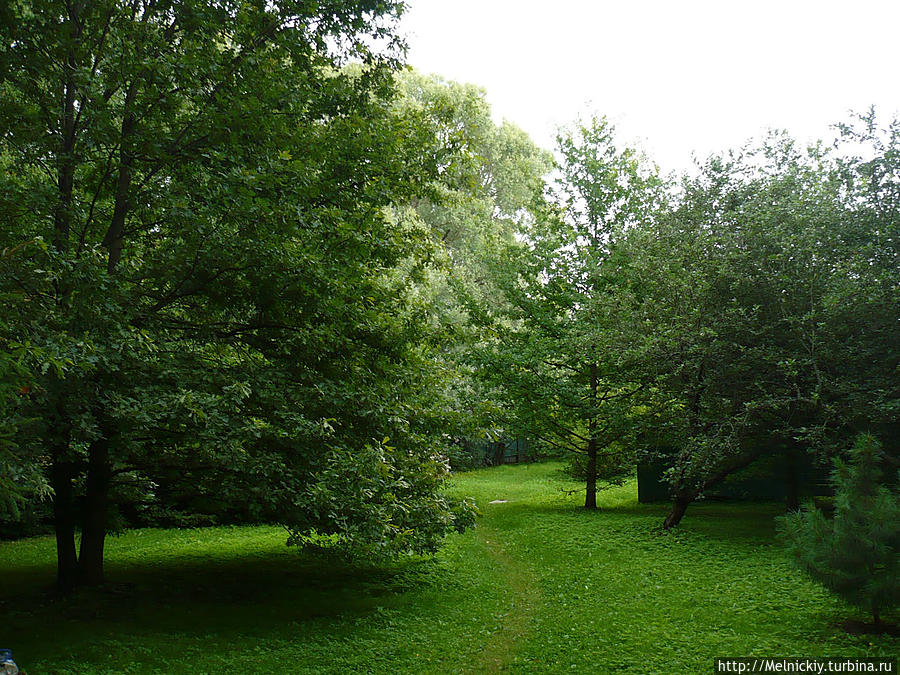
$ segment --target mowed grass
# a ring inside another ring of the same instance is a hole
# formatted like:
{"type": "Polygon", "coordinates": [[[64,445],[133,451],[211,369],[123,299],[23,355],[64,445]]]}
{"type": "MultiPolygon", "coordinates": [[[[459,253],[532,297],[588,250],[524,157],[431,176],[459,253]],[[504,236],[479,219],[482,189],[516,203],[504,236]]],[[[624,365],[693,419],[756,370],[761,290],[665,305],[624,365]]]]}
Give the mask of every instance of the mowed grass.
{"type": "Polygon", "coordinates": [[[844,619],[866,617],[801,576],[790,564],[774,533],[778,504],[704,504],[691,507],[677,534],[658,530],[666,507],[638,505],[634,483],[603,493],[600,512],[589,513],[578,507],[583,495],[565,493],[580,486],[562,477],[559,463],[546,463],[481,470],[457,476],[451,489],[475,497],[483,513],[475,530],[450,539],[435,559],[413,559],[386,569],[305,558],[284,545],[285,533],[277,527],[255,527],[132,531],[108,540],[108,588],[59,601],[45,592],[55,572],[51,537],[0,544],[0,647],[9,647],[29,675],[48,673],[420,673],[487,672],[710,673],[715,656],[898,656],[900,641],[896,637],[848,635],[835,625],[844,619]]]}

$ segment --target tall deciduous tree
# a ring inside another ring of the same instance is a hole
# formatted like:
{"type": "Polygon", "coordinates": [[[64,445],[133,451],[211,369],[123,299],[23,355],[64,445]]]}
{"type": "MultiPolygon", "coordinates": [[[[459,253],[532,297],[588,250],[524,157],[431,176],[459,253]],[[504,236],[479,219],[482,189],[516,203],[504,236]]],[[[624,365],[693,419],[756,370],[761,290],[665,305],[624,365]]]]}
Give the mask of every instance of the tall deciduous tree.
{"type": "Polygon", "coordinates": [[[435,328],[432,357],[443,373],[443,386],[430,407],[443,432],[464,447],[470,439],[487,437],[495,439],[512,432],[502,398],[488,380],[478,377],[470,357],[482,338],[478,319],[468,311],[482,306],[498,307],[503,301],[491,272],[494,263],[526,223],[534,218],[535,195],[540,195],[553,160],[549,153],[536,147],[526,133],[508,122],[494,123],[483,89],[409,71],[398,77],[402,95],[397,105],[425,117],[441,147],[439,176],[431,183],[430,195],[399,205],[398,216],[420,222],[435,242],[435,263],[422,287],[422,300],[428,303],[429,323],[435,328]]]}
{"type": "Polygon", "coordinates": [[[0,114],[2,173],[0,247],[26,247],[21,265],[3,265],[2,290],[19,304],[8,333],[30,342],[65,367],[45,370],[16,408],[32,421],[21,436],[30,449],[43,451],[53,495],[60,587],[101,582],[110,508],[129,491],[139,491],[145,501],[165,501],[158,486],[174,482],[289,524],[298,542],[323,533],[379,553],[433,550],[443,533],[468,517],[437,491],[443,472],[424,437],[412,430],[408,393],[424,385],[414,349],[422,329],[409,302],[409,281],[397,265],[431,246],[422,233],[399,225],[387,211],[392,203],[415,196],[438,169],[414,114],[398,115],[391,102],[397,45],[390,28],[403,3],[370,0],[241,2],[188,0],[28,0],[7,5],[0,27],[0,114]],[[362,68],[341,69],[350,58],[362,62],[362,68]]]}
{"type": "Polygon", "coordinates": [[[512,263],[498,267],[497,274],[503,283],[510,309],[496,317],[497,348],[490,354],[498,377],[508,391],[524,427],[550,445],[586,457],[586,508],[596,508],[597,479],[599,475],[622,473],[628,463],[612,445],[629,432],[632,398],[644,385],[631,377],[628,355],[621,349],[620,334],[614,329],[618,280],[608,273],[619,240],[630,227],[651,217],[661,200],[661,185],[653,169],[635,150],[616,148],[612,127],[604,118],[593,118],[558,137],[559,171],[542,216],[522,225],[522,241],[511,244],[506,254],[512,263]]]}

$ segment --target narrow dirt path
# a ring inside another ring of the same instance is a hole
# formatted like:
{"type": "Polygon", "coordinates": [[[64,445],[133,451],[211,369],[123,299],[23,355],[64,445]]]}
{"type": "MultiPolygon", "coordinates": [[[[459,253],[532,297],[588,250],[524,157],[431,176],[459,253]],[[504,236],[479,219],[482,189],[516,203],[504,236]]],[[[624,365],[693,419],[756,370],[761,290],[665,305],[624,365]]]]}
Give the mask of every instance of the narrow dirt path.
{"type": "Polygon", "coordinates": [[[525,642],[532,631],[531,621],[540,597],[537,581],[529,571],[525,569],[504,549],[504,531],[491,527],[490,522],[483,522],[478,525],[480,532],[479,537],[497,564],[510,592],[508,611],[502,618],[500,628],[490,635],[485,648],[471,665],[468,672],[475,673],[498,673],[507,672],[514,659],[518,645],[525,642]]]}

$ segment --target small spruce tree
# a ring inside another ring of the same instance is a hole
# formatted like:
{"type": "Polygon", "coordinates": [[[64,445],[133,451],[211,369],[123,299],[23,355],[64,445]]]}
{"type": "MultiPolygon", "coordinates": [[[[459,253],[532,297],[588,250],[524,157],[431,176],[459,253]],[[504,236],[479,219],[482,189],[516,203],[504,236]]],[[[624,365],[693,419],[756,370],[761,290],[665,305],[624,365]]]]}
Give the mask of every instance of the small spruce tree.
{"type": "Polygon", "coordinates": [[[850,453],[849,463],[836,458],[832,481],[835,490],[834,515],[830,520],[814,506],[784,518],[784,529],[790,550],[799,566],[813,578],[851,603],[872,613],[875,628],[879,630],[884,611],[896,607],[900,601],[900,492],[897,483],[890,487],[885,484],[881,467],[884,457],[878,441],[870,435],[859,435],[850,453]]]}

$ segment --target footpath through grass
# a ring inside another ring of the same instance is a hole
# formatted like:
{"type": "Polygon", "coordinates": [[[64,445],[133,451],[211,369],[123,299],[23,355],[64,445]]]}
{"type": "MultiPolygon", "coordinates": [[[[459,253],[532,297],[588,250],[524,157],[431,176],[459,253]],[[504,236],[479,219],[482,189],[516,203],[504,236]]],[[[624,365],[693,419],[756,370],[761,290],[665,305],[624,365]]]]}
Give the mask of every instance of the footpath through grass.
{"type": "Polygon", "coordinates": [[[898,637],[848,635],[833,625],[846,618],[865,618],[795,572],[773,534],[778,505],[709,504],[691,508],[678,533],[664,534],[658,530],[665,507],[637,505],[634,484],[604,493],[599,513],[578,509],[580,495],[562,492],[579,486],[560,477],[558,463],[484,469],[457,477],[453,489],[476,497],[483,514],[475,530],[452,538],[435,560],[415,560],[384,570],[305,559],[284,546],[285,534],[280,528],[262,527],[132,531],[108,541],[109,588],[58,601],[45,593],[54,571],[52,538],[0,543],[0,647],[10,647],[29,675],[73,673],[451,673],[456,672],[711,673],[714,656],[896,656],[900,651],[898,637]]]}

